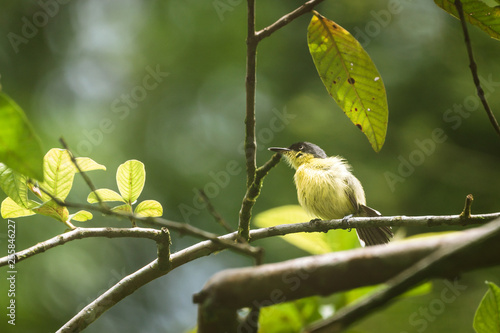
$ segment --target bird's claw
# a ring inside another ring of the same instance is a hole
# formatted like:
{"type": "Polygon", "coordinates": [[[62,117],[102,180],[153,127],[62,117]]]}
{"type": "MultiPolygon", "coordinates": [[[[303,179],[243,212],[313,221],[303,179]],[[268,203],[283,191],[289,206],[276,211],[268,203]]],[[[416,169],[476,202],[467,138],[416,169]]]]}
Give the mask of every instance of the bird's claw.
{"type": "Polygon", "coordinates": [[[310,223],[314,224],[323,221],[319,218],[314,218],[316,219],[312,219],[311,218],[310,223]]]}
{"type": "Polygon", "coordinates": [[[353,229],[350,226],[349,220],[352,216],[353,218],[353,214],[349,214],[343,218],[342,219],[341,225],[343,229],[347,229],[349,232],[353,229]]]}

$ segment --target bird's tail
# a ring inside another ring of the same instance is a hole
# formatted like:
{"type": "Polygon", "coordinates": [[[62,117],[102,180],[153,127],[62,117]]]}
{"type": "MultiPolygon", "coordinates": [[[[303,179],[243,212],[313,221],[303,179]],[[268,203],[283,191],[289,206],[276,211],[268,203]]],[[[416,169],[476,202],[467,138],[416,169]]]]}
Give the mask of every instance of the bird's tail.
{"type": "MultiPolygon", "coordinates": [[[[393,236],[393,234],[390,227],[383,226],[385,227],[372,227],[358,228],[356,229],[358,237],[363,246],[369,246],[389,243],[390,240],[393,236]]],[[[373,217],[382,215],[379,212],[369,207],[364,205],[360,205],[360,211],[358,216],[373,217]]]]}

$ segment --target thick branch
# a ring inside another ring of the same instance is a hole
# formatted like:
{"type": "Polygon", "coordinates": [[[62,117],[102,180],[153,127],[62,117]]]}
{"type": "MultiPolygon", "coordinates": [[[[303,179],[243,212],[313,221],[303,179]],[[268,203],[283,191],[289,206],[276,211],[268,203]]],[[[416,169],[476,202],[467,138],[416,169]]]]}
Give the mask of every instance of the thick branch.
{"type": "Polygon", "coordinates": [[[500,136],[500,127],[486,99],[486,97],[482,88],[479,77],[477,71],[477,65],[474,59],[471,43],[464,15],[462,4],[460,0],[455,0],[455,4],[461,23],[470,64],[469,66],[471,71],[474,83],[476,87],[478,96],[481,101],[489,119],[497,134],[500,136]]]}
{"type": "MultiPolygon", "coordinates": [[[[458,250],[448,254],[443,261],[419,275],[419,281],[433,277],[453,277],[460,272],[500,264],[500,258],[497,254],[500,249],[500,220],[487,225],[457,233],[393,243],[386,245],[296,259],[274,264],[270,264],[257,267],[225,270],[214,275],[207,283],[201,292],[194,297],[194,301],[200,304],[200,310],[207,310],[207,304],[211,312],[220,322],[229,325],[236,325],[231,310],[235,313],[237,309],[250,306],[265,306],[315,295],[326,295],[363,286],[383,283],[434,252],[449,248],[458,250]],[[463,244],[467,244],[467,255],[462,255],[465,248],[463,244]]],[[[204,322],[198,322],[199,332],[206,332],[203,328],[204,322]]],[[[210,327],[215,327],[213,321],[210,327]]],[[[417,282],[412,280],[412,285],[417,282]]]]}
{"type": "MultiPolygon", "coordinates": [[[[170,270],[158,270],[158,260],[153,261],[136,272],[124,278],[119,282],[83,309],[61,328],[60,332],[73,332],[79,328],[83,329],[89,325],[112,306],[144,285],[178,267],[194,260],[224,249],[227,242],[236,240],[239,235],[235,232],[218,237],[226,243],[216,243],[210,240],[200,242],[171,255],[171,265],[170,270]]],[[[470,219],[461,219],[459,215],[435,217],[431,216],[417,217],[407,217],[403,216],[391,217],[363,218],[351,218],[349,227],[354,228],[358,226],[364,226],[372,220],[377,220],[373,223],[380,225],[396,225],[395,221],[404,226],[415,226],[460,225],[486,222],[500,216],[500,214],[473,215],[470,219]]],[[[325,225],[332,229],[345,227],[341,220],[331,220],[333,221],[311,222],[283,225],[267,228],[250,230],[250,241],[291,233],[321,231],[325,231],[325,225]]]]}
{"type": "MultiPolygon", "coordinates": [[[[447,245],[441,247],[386,282],[388,287],[365,298],[350,307],[342,309],[331,318],[311,326],[306,332],[317,333],[334,333],[343,331],[348,326],[380,308],[408,290],[438,273],[442,273],[447,274],[445,268],[449,270],[447,278],[450,277],[463,269],[461,265],[461,260],[470,261],[477,260],[476,256],[481,256],[480,252],[485,250],[482,246],[493,239],[497,244],[500,239],[500,220],[497,220],[474,230],[474,235],[464,242],[453,242],[447,245]]],[[[472,269],[478,268],[474,265],[471,265],[472,269]]],[[[494,260],[488,264],[495,264],[494,260]]],[[[498,260],[496,264],[500,263],[498,260]]]]}

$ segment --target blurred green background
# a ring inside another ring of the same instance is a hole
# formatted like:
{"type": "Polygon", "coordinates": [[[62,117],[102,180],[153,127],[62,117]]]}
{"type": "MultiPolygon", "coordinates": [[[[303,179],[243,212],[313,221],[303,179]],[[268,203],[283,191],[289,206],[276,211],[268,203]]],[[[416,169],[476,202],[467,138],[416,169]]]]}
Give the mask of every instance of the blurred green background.
{"type": "MultiPolygon", "coordinates": [[[[89,173],[97,187],[116,188],[115,169],[127,159],[138,159],[146,164],[146,187],[140,199],[156,199],[162,203],[165,217],[219,233],[224,232],[204,209],[195,209],[197,188],[205,188],[216,208],[234,228],[245,186],[244,157],[241,150],[244,134],[246,2],[242,1],[159,1],[147,0],[97,1],[24,1],[3,0],[0,5],[0,69],[2,89],[24,109],[43,141],[44,150],[59,146],[58,139],[63,136],[78,156],[89,156],[109,169],[89,173]],[[229,166],[237,171],[218,186],[216,180],[229,166]]],[[[350,123],[327,93],[316,72],[307,48],[306,31],[311,15],[305,15],[263,41],[258,48],[257,127],[259,165],[272,156],[265,148],[306,140],[318,144],[329,154],[348,158],[366,191],[368,204],[386,215],[428,215],[459,214],[467,194],[474,194],[473,213],[500,211],[499,188],[500,143],[475,95],[459,22],[429,1],[401,0],[396,8],[393,1],[327,1],[316,9],[351,32],[365,47],[381,73],[387,90],[390,114],[386,144],[380,153],[374,153],[364,135],[350,123]],[[401,164],[412,159],[417,164],[396,183],[387,182],[388,172],[397,175],[401,164]],[[430,144],[433,130],[442,129],[447,137],[443,142],[430,144]],[[426,151],[416,142],[427,142],[426,151]],[[464,113],[451,113],[462,106],[464,113]]],[[[107,288],[155,258],[156,247],[151,241],[128,239],[87,239],[69,243],[17,265],[16,295],[17,313],[16,327],[9,326],[4,312],[8,302],[6,268],[0,269],[1,332],[52,332],[107,288]]],[[[142,288],[111,309],[88,328],[87,332],[184,332],[196,323],[196,309],[190,298],[212,274],[225,268],[251,265],[250,259],[226,251],[188,264],[142,288]]],[[[486,289],[485,279],[500,283],[498,268],[464,274],[460,283],[467,286],[453,302],[427,320],[426,332],[471,332],[473,313],[486,289]]],[[[424,332],[411,320],[412,314],[433,305],[446,285],[437,280],[433,293],[399,302],[354,326],[357,332],[424,332]]],[[[500,103],[500,44],[476,28],[469,27],[480,75],[489,83],[484,86],[494,111],[500,103]]],[[[282,163],[267,178],[253,213],[297,202],[291,170],[282,163]]],[[[16,218],[16,247],[20,250],[63,232],[66,226],[44,217],[16,218]]],[[[257,1],[257,28],[263,27],[300,5],[302,1],[257,1]]],[[[307,255],[278,238],[258,243],[266,248],[267,263],[307,255]]],[[[78,176],[68,200],[84,202],[89,190],[78,176]]],[[[129,226],[127,222],[97,216],[84,226],[129,226]]],[[[172,252],[197,242],[193,238],[174,233],[172,252]]],[[[7,254],[6,222],[0,226],[0,253],[7,254]]],[[[398,232],[412,234],[451,228],[413,229],[398,232]]]]}

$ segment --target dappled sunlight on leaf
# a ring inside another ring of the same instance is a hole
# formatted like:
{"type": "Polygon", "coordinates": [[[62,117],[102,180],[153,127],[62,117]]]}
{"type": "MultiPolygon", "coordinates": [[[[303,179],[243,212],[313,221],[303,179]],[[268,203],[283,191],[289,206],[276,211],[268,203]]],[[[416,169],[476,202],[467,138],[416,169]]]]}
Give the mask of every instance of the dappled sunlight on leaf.
{"type": "Polygon", "coordinates": [[[308,45],[315,65],[324,85],[329,93],[349,118],[366,136],[375,151],[380,151],[385,141],[388,121],[388,109],[386,93],[382,78],[368,54],[357,40],[346,30],[334,22],[325,18],[315,11],[308,28],[308,45]]]}

